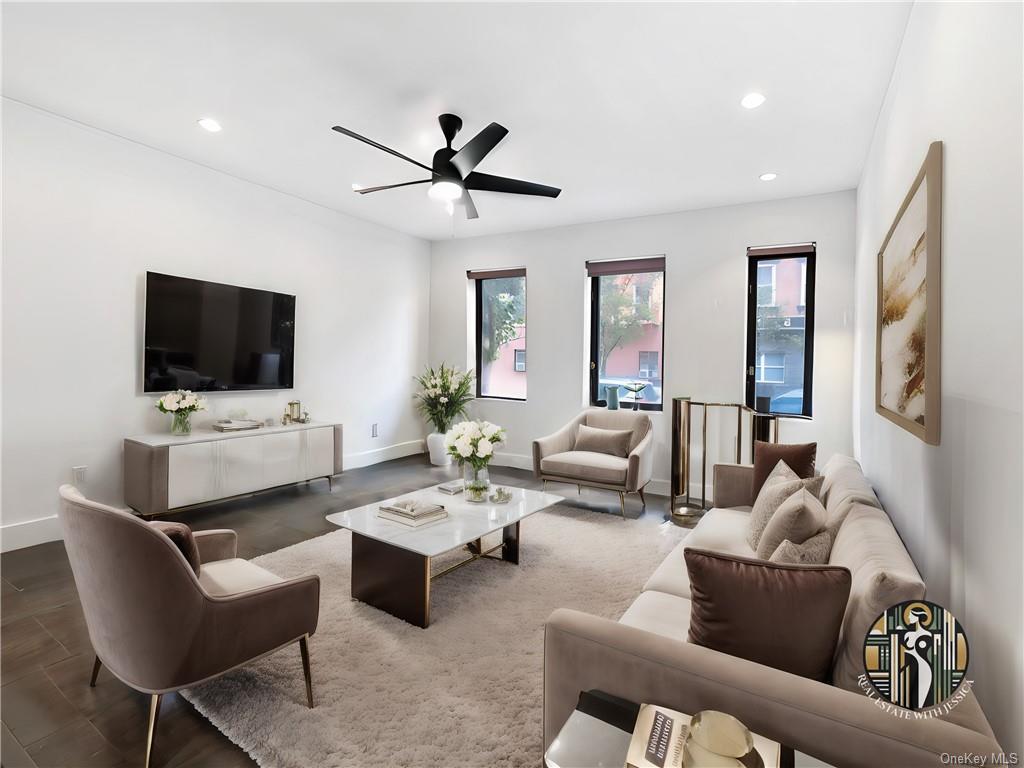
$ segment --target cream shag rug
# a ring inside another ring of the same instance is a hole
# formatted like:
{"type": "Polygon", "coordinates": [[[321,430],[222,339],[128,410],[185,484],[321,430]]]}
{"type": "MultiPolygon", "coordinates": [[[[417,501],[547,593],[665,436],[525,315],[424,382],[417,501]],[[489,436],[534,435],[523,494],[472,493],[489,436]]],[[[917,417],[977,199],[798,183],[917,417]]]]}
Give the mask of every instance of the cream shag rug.
{"type": "MultiPolygon", "coordinates": [[[[263,767],[361,766],[535,766],[541,765],[543,628],[546,617],[557,607],[569,607],[616,620],[634,599],[650,574],[687,531],[672,525],[636,520],[559,505],[531,516],[521,524],[520,565],[488,560],[472,563],[432,583],[431,627],[420,629],[350,598],[351,534],[340,530],[261,557],[253,561],[285,578],[316,572],[321,579],[319,627],[310,641],[315,709],[307,709],[298,645],[283,650],[220,679],[187,691],[186,699],[263,767]]],[[[445,564],[435,559],[435,571],[445,564]]]]}

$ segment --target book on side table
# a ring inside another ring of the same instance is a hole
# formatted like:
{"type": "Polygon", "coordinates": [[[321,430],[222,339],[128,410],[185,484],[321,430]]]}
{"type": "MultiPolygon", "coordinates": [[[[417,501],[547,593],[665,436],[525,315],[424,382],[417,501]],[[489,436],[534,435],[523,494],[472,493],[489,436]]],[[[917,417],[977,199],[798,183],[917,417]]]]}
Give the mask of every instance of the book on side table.
{"type": "Polygon", "coordinates": [[[377,513],[378,517],[400,523],[411,527],[415,527],[446,518],[447,512],[443,506],[411,500],[404,500],[381,505],[377,513]]]}

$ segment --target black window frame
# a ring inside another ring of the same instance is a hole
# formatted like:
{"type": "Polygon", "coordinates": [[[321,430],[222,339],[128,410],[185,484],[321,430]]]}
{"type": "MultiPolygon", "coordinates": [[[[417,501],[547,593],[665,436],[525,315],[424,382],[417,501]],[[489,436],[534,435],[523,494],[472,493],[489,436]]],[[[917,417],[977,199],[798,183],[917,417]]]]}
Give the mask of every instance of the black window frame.
{"type": "Polygon", "coordinates": [[[775,262],[787,259],[806,259],[806,291],[804,308],[804,343],[802,412],[798,414],[788,413],[778,413],[777,415],[793,418],[813,418],[813,381],[816,267],[816,243],[798,245],[748,249],[746,348],[745,387],[745,402],[748,407],[755,408],[757,364],[756,349],[757,344],[758,266],[763,262],[775,262]]]}
{"type": "MultiPolygon", "coordinates": [[[[660,272],[663,279],[660,368],[662,375],[662,402],[658,403],[639,402],[639,410],[663,412],[666,398],[665,379],[665,331],[667,307],[666,296],[666,266],[664,256],[630,259],[622,259],[605,262],[588,262],[588,278],[590,282],[590,332],[589,397],[591,405],[597,407],[607,407],[607,400],[598,398],[599,380],[600,318],[600,278],[617,274],[636,274],[648,272],[660,272]],[[616,271],[601,271],[601,265],[608,265],[616,271]],[[659,268],[651,268],[654,263],[660,263],[659,268]]],[[[632,403],[622,405],[622,409],[632,409],[632,403]]]]}
{"type": "MultiPolygon", "coordinates": [[[[467,278],[474,281],[475,311],[474,343],[475,349],[475,393],[476,399],[516,402],[526,402],[527,398],[512,397],[482,393],[481,389],[482,353],[482,344],[483,284],[486,280],[513,277],[522,277],[524,281],[524,293],[526,293],[528,285],[526,281],[527,275],[525,268],[486,270],[479,271],[467,270],[467,278]]],[[[513,356],[513,369],[515,359],[513,356]]]]}

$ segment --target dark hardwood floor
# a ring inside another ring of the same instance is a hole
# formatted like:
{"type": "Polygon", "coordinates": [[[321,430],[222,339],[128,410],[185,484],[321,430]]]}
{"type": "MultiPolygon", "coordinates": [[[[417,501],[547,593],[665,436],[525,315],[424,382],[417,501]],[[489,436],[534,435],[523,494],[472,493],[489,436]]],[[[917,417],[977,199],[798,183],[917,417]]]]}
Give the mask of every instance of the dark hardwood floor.
{"type": "MultiPolygon", "coordinates": [[[[5,768],[28,766],[71,768],[100,768],[142,765],[148,700],[102,670],[96,688],[87,686],[94,657],[63,543],[53,542],[0,555],[2,634],[0,704],[2,708],[2,763],[5,768]]],[[[249,559],[338,529],[325,521],[325,514],[405,493],[458,475],[457,468],[431,468],[424,456],[413,456],[343,473],[335,479],[333,493],[324,480],[212,505],[167,517],[188,523],[193,529],[230,528],[239,532],[239,556],[249,559]]],[[[153,766],[247,766],[256,764],[177,694],[164,699],[154,750],[153,766]]],[[[551,491],[566,496],[568,503],[619,516],[618,494],[585,488],[578,496],[575,486],[548,485],[551,491]]],[[[669,520],[667,498],[649,495],[646,511],[635,494],[627,499],[627,517],[669,520]]],[[[492,482],[540,488],[530,472],[492,466],[492,482]]]]}

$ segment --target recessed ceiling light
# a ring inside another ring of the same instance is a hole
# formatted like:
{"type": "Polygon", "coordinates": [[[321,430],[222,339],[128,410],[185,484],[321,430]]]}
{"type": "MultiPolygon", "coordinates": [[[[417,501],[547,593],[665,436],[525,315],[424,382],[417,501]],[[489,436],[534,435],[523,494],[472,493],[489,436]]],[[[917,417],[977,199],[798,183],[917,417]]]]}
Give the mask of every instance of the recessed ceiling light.
{"type": "Polygon", "coordinates": [[[197,121],[199,126],[205,130],[212,133],[216,133],[221,131],[222,127],[218,121],[212,118],[203,118],[197,121]]]}
{"type": "Polygon", "coordinates": [[[775,180],[777,178],[777,174],[773,172],[768,172],[760,175],[759,178],[762,181],[767,182],[775,180]]]}
{"type": "Polygon", "coordinates": [[[754,109],[762,105],[766,101],[766,97],[762,94],[757,92],[752,92],[744,96],[741,101],[742,106],[747,109],[754,109]]]}

